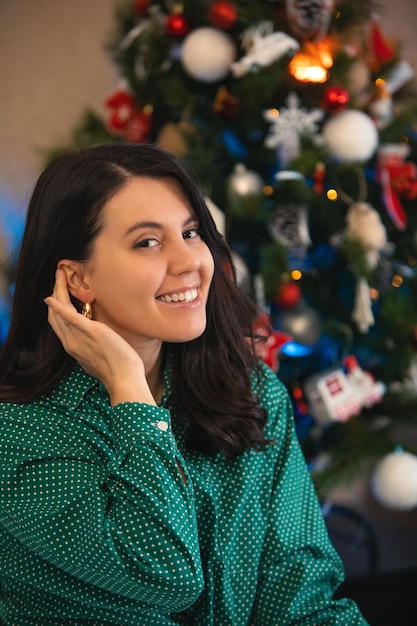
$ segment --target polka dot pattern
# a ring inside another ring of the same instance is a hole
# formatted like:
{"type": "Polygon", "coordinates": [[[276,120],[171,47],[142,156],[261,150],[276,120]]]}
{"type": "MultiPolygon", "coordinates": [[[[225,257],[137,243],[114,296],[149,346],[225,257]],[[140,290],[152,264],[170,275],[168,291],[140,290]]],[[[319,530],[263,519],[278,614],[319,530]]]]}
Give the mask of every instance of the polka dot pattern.
{"type": "Polygon", "coordinates": [[[351,626],[367,624],[352,602],[330,600],[342,577],[341,563],[328,539],[314,490],[294,433],[291,409],[285,388],[268,368],[259,383],[254,376],[253,385],[270,414],[265,434],[277,442],[259,452],[251,451],[227,464],[220,456],[209,458],[186,449],[185,434],[169,408],[169,373],[165,373],[164,396],[159,407],[138,403],[123,403],[111,408],[105,388],[77,366],[53,393],[28,405],[0,404],[0,619],[8,626],[69,626],[76,625],[160,626],[177,624],[201,626],[283,626],[296,623],[310,626],[345,624],[351,626]]]}

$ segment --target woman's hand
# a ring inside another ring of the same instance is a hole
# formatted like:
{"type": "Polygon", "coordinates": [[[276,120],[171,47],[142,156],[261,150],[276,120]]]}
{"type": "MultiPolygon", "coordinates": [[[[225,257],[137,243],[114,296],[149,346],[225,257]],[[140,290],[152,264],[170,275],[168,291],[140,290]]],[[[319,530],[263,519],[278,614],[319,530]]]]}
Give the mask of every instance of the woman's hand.
{"type": "Polygon", "coordinates": [[[156,404],[146,380],[143,361],[135,350],[119,335],[103,323],[89,319],[78,313],[70,299],[64,271],[57,268],[53,294],[45,299],[48,309],[48,321],[61,342],[66,352],[72,356],[87,372],[102,382],[109,392],[112,405],[125,401],[136,401],[156,404]]]}

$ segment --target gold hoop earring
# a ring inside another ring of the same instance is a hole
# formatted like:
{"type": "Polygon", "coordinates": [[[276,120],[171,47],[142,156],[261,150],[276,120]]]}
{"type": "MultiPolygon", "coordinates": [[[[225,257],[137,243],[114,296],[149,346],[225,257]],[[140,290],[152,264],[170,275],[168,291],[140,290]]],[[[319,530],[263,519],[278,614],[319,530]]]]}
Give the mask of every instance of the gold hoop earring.
{"type": "Polygon", "coordinates": [[[81,314],[89,319],[92,319],[92,308],[89,302],[85,302],[83,305],[82,311],[81,314]]]}

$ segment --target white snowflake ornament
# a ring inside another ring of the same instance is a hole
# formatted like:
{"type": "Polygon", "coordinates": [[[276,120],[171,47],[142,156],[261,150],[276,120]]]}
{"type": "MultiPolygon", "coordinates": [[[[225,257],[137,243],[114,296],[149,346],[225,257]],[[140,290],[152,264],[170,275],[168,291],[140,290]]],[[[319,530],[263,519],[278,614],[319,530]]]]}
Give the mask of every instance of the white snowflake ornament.
{"type": "Polygon", "coordinates": [[[290,162],[300,154],[302,137],[314,137],[317,142],[319,138],[318,134],[319,130],[318,123],[323,119],[324,111],[320,109],[312,109],[308,111],[304,108],[300,106],[300,101],[298,97],[294,92],[290,92],[286,101],[287,106],[280,109],[279,111],[275,109],[270,109],[264,112],[264,119],[271,123],[264,144],[268,148],[276,148],[278,157],[282,168],[287,167],[290,162]]]}

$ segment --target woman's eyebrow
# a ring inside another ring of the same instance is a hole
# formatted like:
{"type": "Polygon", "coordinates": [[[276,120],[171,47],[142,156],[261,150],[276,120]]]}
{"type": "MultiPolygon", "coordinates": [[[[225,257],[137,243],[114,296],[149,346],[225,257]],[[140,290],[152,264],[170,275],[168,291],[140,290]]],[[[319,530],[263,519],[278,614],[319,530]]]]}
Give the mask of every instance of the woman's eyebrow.
{"type": "Polygon", "coordinates": [[[131,225],[127,230],[125,234],[125,237],[129,235],[133,232],[137,230],[145,228],[149,228],[162,229],[162,224],[157,222],[145,221],[140,221],[142,222],[137,222],[131,225]]]}
{"type": "MultiPolygon", "coordinates": [[[[137,222],[131,225],[126,231],[125,236],[129,235],[137,230],[146,228],[163,229],[163,224],[158,222],[150,221],[140,221],[142,222],[137,222]]],[[[183,223],[182,227],[185,227],[191,224],[199,221],[195,215],[190,215],[183,223]]]]}

